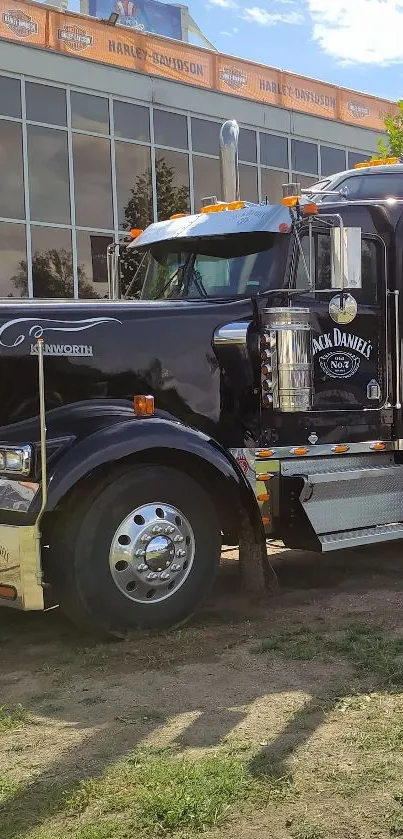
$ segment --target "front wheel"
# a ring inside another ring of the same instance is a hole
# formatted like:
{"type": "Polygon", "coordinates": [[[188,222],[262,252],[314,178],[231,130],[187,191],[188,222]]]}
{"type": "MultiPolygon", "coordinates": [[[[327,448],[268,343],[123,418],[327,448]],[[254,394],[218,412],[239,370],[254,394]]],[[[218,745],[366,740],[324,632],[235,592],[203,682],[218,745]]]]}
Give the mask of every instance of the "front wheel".
{"type": "Polygon", "coordinates": [[[62,523],[55,537],[54,564],[57,594],[61,607],[75,623],[89,629],[115,634],[131,628],[159,628],[181,624],[191,616],[209,592],[219,564],[221,547],[220,527],[213,504],[204,489],[189,476],[172,468],[150,465],[122,467],[110,481],[77,501],[62,523]]]}

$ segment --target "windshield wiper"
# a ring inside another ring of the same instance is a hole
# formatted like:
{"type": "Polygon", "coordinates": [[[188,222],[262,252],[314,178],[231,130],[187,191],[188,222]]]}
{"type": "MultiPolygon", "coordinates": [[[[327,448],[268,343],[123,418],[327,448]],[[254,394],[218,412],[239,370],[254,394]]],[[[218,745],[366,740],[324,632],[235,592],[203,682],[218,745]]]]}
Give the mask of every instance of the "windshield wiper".
{"type": "MultiPolygon", "coordinates": [[[[190,254],[185,262],[177,267],[175,271],[169,278],[167,282],[156,296],[154,300],[160,299],[161,297],[171,284],[178,275],[180,271],[184,272],[189,262],[190,254]]],[[[183,280],[184,273],[182,275],[182,284],[183,280]]]]}

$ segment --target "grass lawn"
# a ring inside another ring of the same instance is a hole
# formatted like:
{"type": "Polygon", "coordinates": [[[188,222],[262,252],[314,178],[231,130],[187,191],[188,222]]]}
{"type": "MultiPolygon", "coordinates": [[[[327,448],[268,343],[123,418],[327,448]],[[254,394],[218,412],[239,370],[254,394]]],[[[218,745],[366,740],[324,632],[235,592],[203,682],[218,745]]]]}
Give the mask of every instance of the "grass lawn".
{"type": "Polygon", "coordinates": [[[227,561],[211,604],[193,626],[161,636],[136,636],[119,644],[93,644],[66,625],[56,611],[43,616],[0,612],[0,839],[191,839],[198,836],[221,839],[387,839],[403,835],[403,588],[398,547],[389,547],[379,565],[379,549],[372,552],[346,552],[335,558],[319,558],[293,552],[278,553],[277,561],[282,589],[273,601],[255,606],[241,598],[233,562],[227,561]]]}

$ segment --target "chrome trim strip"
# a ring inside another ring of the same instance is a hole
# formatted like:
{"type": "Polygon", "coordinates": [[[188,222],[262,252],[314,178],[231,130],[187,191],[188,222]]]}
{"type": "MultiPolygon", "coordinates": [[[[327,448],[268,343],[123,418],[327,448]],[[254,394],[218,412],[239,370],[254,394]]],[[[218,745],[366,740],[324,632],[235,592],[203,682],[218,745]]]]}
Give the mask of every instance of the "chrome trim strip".
{"type": "Polygon", "coordinates": [[[269,463],[269,461],[283,459],[298,460],[302,458],[311,457],[332,456],[341,458],[346,455],[369,453],[376,452],[370,447],[379,442],[383,443],[386,447],[381,451],[391,451],[396,449],[396,443],[400,441],[403,450],[403,440],[398,441],[370,441],[362,443],[350,443],[344,442],[321,445],[310,446],[302,443],[297,446],[263,447],[256,449],[256,457],[259,462],[269,463]],[[293,455],[291,450],[301,448],[306,449],[306,453],[302,455],[293,455]],[[334,450],[338,445],[343,446],[348,446],[348,451],[340,453],[334,450]],[[264,452],[270,449],[272,452],[272,457],[260,457],[260,451],[264,452]]]}

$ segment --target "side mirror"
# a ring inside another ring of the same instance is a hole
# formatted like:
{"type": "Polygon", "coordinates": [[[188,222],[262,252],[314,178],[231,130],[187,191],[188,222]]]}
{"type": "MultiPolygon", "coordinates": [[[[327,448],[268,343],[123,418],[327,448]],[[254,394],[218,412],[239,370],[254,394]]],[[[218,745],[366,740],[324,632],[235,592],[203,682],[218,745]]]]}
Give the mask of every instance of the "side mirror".
{"type": "Polygon", "coordinates": [[[331,284],[333,289],[362,289],[362,257],[361,228],[355,227],[335,227],[331,229],[331,284]]]}

